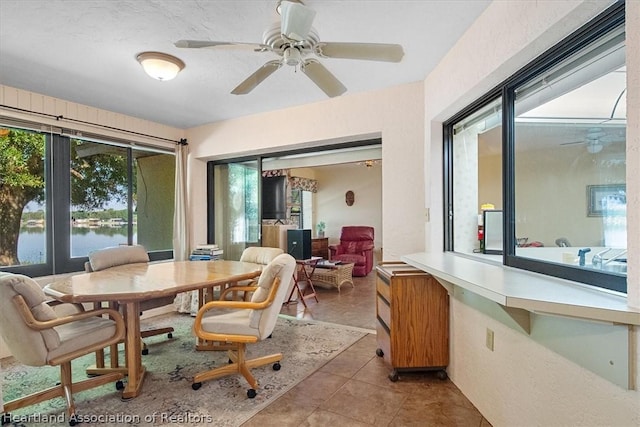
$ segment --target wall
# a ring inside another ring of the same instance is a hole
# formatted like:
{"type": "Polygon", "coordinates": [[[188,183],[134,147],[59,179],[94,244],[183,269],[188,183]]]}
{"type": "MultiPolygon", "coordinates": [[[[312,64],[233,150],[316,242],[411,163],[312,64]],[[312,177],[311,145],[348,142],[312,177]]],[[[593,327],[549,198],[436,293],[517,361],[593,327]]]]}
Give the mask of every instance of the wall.
{"type": "MultiPolygon", "coordinates": [[[[497,316],[477,309],[460,298],[451,298],[451,358],[449,373],[452,380],[494,426],[581,426],[628,426],[640,424],[640,392],[626,390],[602,378],[497,320],[497,316]],[[486,328],[494,330],[495,352],[490,352],[484,345],[486,328]]],[[[428,250],[441,250],[443,237],[442,216],[442,122],[492,88],[606,8],[611,2],[594,1],[493,2],[435,69],[425,80],[426,165],[425,176],[426,207],[431,210],[431,220],[426,226],[425,245],[428,250]]],[[[627,2],[627,73],[628,77],[627,184],[640,181],[639,143],[640,75],[640,1],[627,2]]],[[[628,219],[629,253],[640,248],[639,196],[636,188],[628,188],[628,219]]],[[[640,287],[637,273],[640,261],[630,256],[629,275],[629,304],[638,306],[640,287]]],[[[638,384],[638,333],[636,329],[630,333],[631,372],[638,384]]],[[[593,346],[583,351],[592,352],[598,350],[593,346]]]]}
{"type": "Polygon", "coordinates": [[[192,215],[192,236],[206,236],[206,161],[210,159],[228,157],[243,153],[264,152],[322,145],[382,137],[382,227],[384,231],[382,244],[386,259],[397,259],[402,254],[424,250],[424,195],[422,175],[424,154],[424,100],[422,83],[418,82],[374,92],[347,95],[312,104],[207,125],[187,130],[187,135],[190,145],[190,211],[192,215]]]}
{"type": "Polygon", "coordinates": [[[316,168],[316,177],[319,183],[319,190],[316,196],[316,205],[317,219],[325,222],[327,227],[324,235],[329,238],[329,244],[335,244],[339,243],[341,227],[347,225],[365,225],[374,227],[375,237],[375,252],[379,252],[382,246],[383,235],[382,228],[382,168],[380,163],[370,168],[359,165],[340,165],[316,168]],[[355,203],[351,206],[347,206],[345,202],[345,194],[349,189],[355,193],[355,203]]]}

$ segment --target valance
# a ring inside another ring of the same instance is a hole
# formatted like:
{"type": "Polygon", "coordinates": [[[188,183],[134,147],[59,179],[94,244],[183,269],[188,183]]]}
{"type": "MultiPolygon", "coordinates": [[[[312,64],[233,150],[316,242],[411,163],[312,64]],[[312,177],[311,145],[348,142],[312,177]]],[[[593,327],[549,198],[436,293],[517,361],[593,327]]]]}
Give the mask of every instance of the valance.
{"type": "Polygon", "coordinates": [[[265,177],[288,176],[288,183],[291,190],[295,190],[310,191],[316,194],[318,187],[318,181],[313,179],[301,177],[289,176],[289,170],[285,169],[281,169],[277,170],[268,170],[262,172],[262,176],[265,177]]]}

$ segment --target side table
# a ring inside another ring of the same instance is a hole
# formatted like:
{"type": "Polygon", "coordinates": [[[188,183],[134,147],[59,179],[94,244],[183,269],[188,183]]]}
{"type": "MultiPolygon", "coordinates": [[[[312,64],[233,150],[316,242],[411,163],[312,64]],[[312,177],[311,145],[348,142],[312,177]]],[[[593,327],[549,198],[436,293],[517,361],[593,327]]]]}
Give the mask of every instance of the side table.
{"type": "Polygon", "coordinates": [[[297,291],[299,297],[305,308],[307,307],[305,299],[313,297],[319,303],[317,295],[311,278],[319,261],[321,261],[321,258],[310,258],[312,259],[300,260],[296,260],[296,269],[293,275],[294,285],[288,298],[287,303],[295,302],[291,300],[293,293],[297,291]],[[300,282],[307,282],[306,290],[311,292],[304,293],[301,289],[299,285],[300,282]],[[310,271],[306,268],[310,266],[310,271]]]}

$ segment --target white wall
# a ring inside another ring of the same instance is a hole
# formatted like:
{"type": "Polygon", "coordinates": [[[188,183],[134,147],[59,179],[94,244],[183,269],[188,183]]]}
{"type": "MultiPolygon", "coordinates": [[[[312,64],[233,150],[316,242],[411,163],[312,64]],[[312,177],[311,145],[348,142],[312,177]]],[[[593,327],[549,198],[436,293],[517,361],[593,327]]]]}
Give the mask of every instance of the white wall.
{"type": "MultiPolygon", "coordinates": [[[[572,362],[501,322],[494,316],[464,302],[462,298],[451,298],[451,360],[449,371],[452,380],[494,426],[640,426],[640,393],[623,389],[572,362]],[[485,346],[486,327],[495,331],[495,352],[490,352],[485,346]]],[[[426,229],[425,246],[430,250],[440,250],[442,243],[442,122],[512,74],[606,8],[612,2],[594,1],[569,1],[505,2],[499,1],[492,3],[425,81],[426,164],[425,179],[426,206],[431,208],[431,220],[426,229]]],[[[640,2],[630,0],[627,4],[627,57],[628,93],[627,183],[640,182],[640,166],[638,148],[640,52],[638,44],[640,25],[640,2]]],[[[629,187],[628,216],[629,253],[638,253],[640,229],[638,217],[640,203],[637,186],[635,191],[629,187]]],[[[640,261],[629,256],[629,304],[638,306],[640,287],[637,273],[640,261]]],[[[637,381],[639,341],[637,331],[631,333],[631,365],[637,381]]],[[[598,348],[589,348],[584,351],[596,352],[598,348]]]]}
{"type": "Polygon", "coordinates": [[[329,244],[335,244],[339,243],[341,227],[348,225],[364,225],[374,227],[375,244],[375,252],[379,253],[382,243],[382,181],[381,164],[369,168],[359,165],[339,165],[316,168],[316,177],[318,181],[319,189],[316,195],[316,217],[318,221],[324,221],[327,227],[324,235],[329,238],[329,244]],[[345,203],[345,193],[349,190],[354,191],[355,201],[351,207],[345,203]]]}
{"type": "Polygon", "coordinates": [[[187,136],[190,146],[190,200],[192,216],[192,238],[206,234],[206,160],[241,153],[275,151],[303,146],[318,146],[323,144],[382,137],[382,219],[384,255],[386,259],[399,259],[399,255],[424,250],[424,185],[422,168],[424,156],[424,98],[422,81],[376,92],[342,96],[313,104],[211,124],[187,130],[187,136]]]}

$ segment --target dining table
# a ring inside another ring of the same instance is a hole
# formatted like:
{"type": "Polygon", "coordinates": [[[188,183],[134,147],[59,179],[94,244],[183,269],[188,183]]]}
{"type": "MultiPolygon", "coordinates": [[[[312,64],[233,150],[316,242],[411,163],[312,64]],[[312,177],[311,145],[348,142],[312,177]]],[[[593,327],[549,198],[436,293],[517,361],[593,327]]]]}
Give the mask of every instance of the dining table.
{"type": "Polygon", "coordinates": [[[44,288],[44,292],[49,296],[63,302],[76,303],[112,304],[117,303],[122,309],[126,324],[125,347],[125,368],[128,379],[122,393],[123,400],[139,396],[146,372],[141,358],[140,302],[148,299],[176,295],[183,292],[199,291],[199,305],[210,297],[216,287],[223,289],[240,281],[253,279],[259,276],[263,266],[253,263],[225,260],[215,261],[170,261],[153,263],[141,263],[122,265],[94,272],[72,275],[48,284],[44,288]]]}

